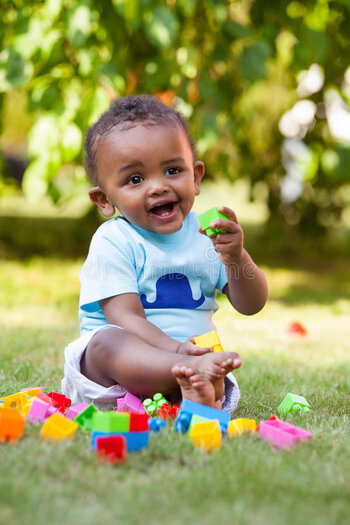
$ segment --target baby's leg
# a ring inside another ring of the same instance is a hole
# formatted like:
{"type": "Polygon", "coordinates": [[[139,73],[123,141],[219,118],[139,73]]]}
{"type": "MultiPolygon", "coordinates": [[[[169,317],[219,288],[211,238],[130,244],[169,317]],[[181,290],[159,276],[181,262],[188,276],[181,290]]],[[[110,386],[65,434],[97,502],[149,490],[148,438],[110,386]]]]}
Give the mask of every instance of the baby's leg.
{"type": "MultiPolygon", "coordinates": [[[[216,381],[222,373],[222,369],[215,354],[206,354],[202,356],[195,356],[179,355],[147,344],[135,335],[116,327],[103,330],[95,335],[88,346],[81,361],[81,370],[84,375],[93,381],[104,386],[108,387],[118,383],[131,392],[135,394],[150,396],[157,392],[165,394],[170,394],[179,388],[177,380],[171,371],[174,365],[180,362],[196,369],[200,368],[199,363],[205,358],[202,367],[211,368],[211,374],[216,381]]],[[[231,359],[232,369],[234,368],[234,359],[238,358],[237,354],[226,353],[226,356],[231,359]]]]}

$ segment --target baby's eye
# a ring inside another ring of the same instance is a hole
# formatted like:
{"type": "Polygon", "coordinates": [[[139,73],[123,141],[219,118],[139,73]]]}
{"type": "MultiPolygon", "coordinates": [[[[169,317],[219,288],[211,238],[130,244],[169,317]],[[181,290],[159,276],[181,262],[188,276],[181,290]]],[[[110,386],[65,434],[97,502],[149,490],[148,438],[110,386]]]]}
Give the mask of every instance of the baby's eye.
{"type": "Polygon", "coordinates": [[[170,167],[172,168],[168,168],[165,173],[167,175],[175,175],[179,173],[180,173],[181,170],[180,169],[175,167],[170,167]]]}
{"type": "Polygon", "coordinates": [[[127,184],[131,185],[135,185],[140,184],[142,180],[143,180],[141,176],[137,175],[134,175],[128,180],[127,184]]]}

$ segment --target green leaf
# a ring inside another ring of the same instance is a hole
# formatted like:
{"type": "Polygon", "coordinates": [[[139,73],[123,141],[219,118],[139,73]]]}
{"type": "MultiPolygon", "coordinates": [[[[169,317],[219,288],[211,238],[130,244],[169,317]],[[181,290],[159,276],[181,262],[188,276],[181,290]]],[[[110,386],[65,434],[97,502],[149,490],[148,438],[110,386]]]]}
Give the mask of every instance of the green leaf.
{"type": "Polygon", "coordinates": [[[48,188],[47,174],[48,170],[48,166],[46,162],[40,159],[38,159],[30,163],[24,174],[22,184],[22,188],[25,195],[30,202],[38,202],[46,195],[48,188]]]}
{"type": "Polygon", "coordinates": [[[13,88],[18,88],[25,84],[31,76],[33,72],[33,65],[28,61],[19,53],[15,50],[10,48],[5,48],[0,54],[0,92],[6,92],[13,88]]]}
{"type": "Polygon", "coordinates": [[[169,47],[173,45],[177,36],[179,27],[179,23],[174,13],[168,8],[162,6],[158,6],[151,13],[150,11],[145,15],[146,27],[145,26],[146,32],[150,40],[160,49],[169,47]]]}
{"type": "Polygon", "coordinates": [[[66,128],[63,134],[62,141],[62,150],[63,156],[62,158],[63,162],[69,162],[73,160],[77,156],[78,156],[81,150],[83,137],[81,130],[73,123],[70,123],[66,128]]]}
{"type": "Polygon", "coordinates": [[[329,44],[327,34],[315,31],[303,26],[301,29],[300,35],[297,36],[299,40],[294,49],[294,63],[298,69],[305,69],[314,63],[323,64],[327,57],[329,49],[329,44]]]}
{"type": "Polygon", "coordinates": [[[29,134],[28,147],[28,155],[35,158],[45,156],[50,157],[53,151],[59,149],[60,141],[60,134],[58,117],[54,115],[45,115],[40,117],[31,130],[29,134]]]}
{"type": "Polygon", "coordinates": [[[86,40],[91,33],[91,14],[89,9],[87,6],[81,5],[74,9],[70,15],[67,30],[67,34],[72,43],[73,46],[78,48],[83,46],[85,44],[86,40]]]}
{"type": "Polygon", "coordinates": [[[247,38],[251,36],[251,31],[249,28],[235,22],[234,21],[226,20],[222,25],[222,32],[224,35],[234,39],[242,39],[247,38]]]}
{"type": "Polygon", "coordinates": [[[269,44],[265,39],[261,39],[248,47],[245,48],[238,61],[238,68],[243,78],[244,78],[251,82],[263,79],[266,74],[265,60],[270,56],[272,52],[269,44]]]}

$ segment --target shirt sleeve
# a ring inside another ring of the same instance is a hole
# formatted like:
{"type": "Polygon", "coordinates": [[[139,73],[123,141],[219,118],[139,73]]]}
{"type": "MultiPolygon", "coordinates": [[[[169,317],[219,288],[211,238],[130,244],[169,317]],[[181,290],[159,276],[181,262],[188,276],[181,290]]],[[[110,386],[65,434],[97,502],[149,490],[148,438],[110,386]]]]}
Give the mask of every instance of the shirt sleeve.
{"type": "Polygon", "coordinates": [[[106,224],[99,228],[93,237],[90,246],[89,253],[80,273],[80,281],[81,285],[80,300],[79,304],[81,309],[87,312],[91,312],[99,309],[98,301],[110,297],[127,293],[138,293],[138,289],[135,259],[131,244],[115,223],[110,225],[106,224]]]}

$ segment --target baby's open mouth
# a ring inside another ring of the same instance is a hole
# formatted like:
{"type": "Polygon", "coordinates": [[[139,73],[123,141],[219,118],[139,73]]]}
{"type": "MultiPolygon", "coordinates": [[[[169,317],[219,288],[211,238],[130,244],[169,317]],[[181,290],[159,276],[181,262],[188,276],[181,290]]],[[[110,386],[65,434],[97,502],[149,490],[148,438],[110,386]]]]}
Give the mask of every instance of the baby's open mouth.
{"type": "Polygon", "coordinates": [[[170,202],[155,206],[149,210],[153,215],[162,216],[160,217],[165,217],[172,214],[174,210],[174,208],[176,204],[175,202],[170,202]]]}

